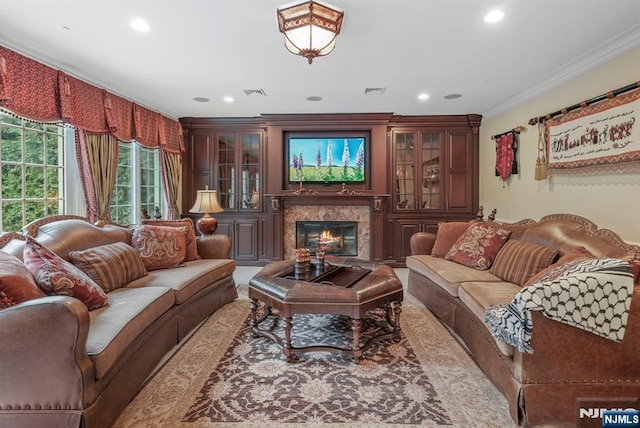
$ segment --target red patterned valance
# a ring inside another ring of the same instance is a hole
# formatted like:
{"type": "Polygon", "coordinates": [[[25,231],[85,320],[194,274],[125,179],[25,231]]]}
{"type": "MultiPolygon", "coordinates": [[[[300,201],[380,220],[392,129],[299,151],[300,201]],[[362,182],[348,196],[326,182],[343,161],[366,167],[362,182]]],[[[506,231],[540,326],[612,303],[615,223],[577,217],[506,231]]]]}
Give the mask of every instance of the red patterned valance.
{"type": "Polygon", "coordinates": [[[18,115],[40,122],[52,122],[61,120],[57,71],[42,64],[0,46],[0,106],[4,107],[18,115]]]}
{"type": "Polygon", "coordinates": [[[135,139],[139,144],[149,148],[161,147],[166,151],[177,153],[184,151],[181,127],[179,122],[137,105],[130,101],[35,61],[0,45],[0,105],[18,115],[35,121],[46,122],[62,121],[71,124],[76,128],[95,133],[108,133],[123,141],[131,141],[135,139]]]}

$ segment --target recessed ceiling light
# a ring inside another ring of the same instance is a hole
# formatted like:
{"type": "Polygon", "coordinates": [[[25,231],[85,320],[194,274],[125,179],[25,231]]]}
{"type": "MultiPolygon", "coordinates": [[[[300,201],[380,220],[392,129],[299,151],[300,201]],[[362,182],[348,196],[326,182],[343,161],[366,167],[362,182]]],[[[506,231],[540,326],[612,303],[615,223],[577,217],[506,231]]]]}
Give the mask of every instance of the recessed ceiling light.
{"type": "Polygon", "coordinates": [[[149,24],[145,21],[141,19],[135,19],[130,22],[131,27],[136,30],[140,32],[147,32],[151,29],[150,28],[149,24]]]}
{"type": "Polygon", "coordinates": [[[418,99],[421,100],[427,100],[429,97],[430,96],[426,93],[422,93],[418,95],[418,99]]]}
{"type": "Polygon", "coordinates": [[[318,96],[310,96],[306,98],[309,101],[315,102],[317,101],[321,101],[322,99],[322,97],[318,96]]]}
{"type": "Polygon", "coordinates": [[[209,98],[203,97],[194,97],[193,100],[199,102],[209,102],[210,100],[209,98]]]}
{"type": "Polygon", "coordinates": [[[500,10],[491,10],[486,16],[485,14],[484,21],[487,23],[495,23],[503,19],[504,15],[504,13],[500,10]]]}
{"type": "Polygon", "coordinates": [[[61,28],[65,30],[70,30],[70,27],[66,26],[62,26],[61,28]]]}
{"type": "Polygon", "coordinates": [[[457,99],[462,97],[462,94],[457,93],[454,93],[446,95],[443,98],[448,100],[457,99]]]}
{"type": "Polygon", "coordinates": [[[234,98],[230,96],[225,96],[223,99],[225,102],[230,103],[234,102],[234,98]]]}

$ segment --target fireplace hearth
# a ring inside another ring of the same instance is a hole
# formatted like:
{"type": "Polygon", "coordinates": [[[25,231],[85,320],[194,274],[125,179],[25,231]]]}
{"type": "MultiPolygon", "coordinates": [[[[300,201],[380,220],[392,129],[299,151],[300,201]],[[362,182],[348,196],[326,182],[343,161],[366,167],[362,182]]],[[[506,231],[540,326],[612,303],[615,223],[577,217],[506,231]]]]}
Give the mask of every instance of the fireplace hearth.
{"type": "Polygon", "coordinates": [[[351,221],[296,221],[296,248],[308,248],[313,255],[318,251],[323,251],[326,255],[358,256],[358,223],[351,221]]]}

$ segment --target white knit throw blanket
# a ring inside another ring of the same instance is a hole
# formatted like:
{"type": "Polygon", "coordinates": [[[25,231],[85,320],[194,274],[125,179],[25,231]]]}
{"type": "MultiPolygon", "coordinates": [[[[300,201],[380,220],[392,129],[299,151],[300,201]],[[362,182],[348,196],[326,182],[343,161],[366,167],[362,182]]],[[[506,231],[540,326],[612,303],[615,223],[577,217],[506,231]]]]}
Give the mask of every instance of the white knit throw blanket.
{"type": "Polygon", "coordinates": [[[565,323],[617,342],[621,342],[624,336],[634,285],[633,275],[629,263],[618,259],[604,258],[575,261],[574,266],[559,270],[559,275],[548,274],[538,282],[524,288],[516,294],[508,305],[491,307],[487,311],[485,320],[492,334],[496,339],[513,346],[521,352],[534,353],[530,345],[533,326],[531,311],[540,311],[550,319],[565,323]]]}

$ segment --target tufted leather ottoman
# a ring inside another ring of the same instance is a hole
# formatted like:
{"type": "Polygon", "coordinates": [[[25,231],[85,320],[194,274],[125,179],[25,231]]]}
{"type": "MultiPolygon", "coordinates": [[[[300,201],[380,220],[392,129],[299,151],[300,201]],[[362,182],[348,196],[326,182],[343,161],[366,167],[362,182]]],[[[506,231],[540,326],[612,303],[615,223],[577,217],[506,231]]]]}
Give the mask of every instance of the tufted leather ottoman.
{"type": "Polygon", "coordinates": [[[253,337],[262,336],[269,338],[279,345],[289,362],[297,354],[314,351],[324,351],[350,355],[357,361],[361,359],[364,352],[376,341],[387,338],[399,339],[401,303],[403,299],[403,290],[401,282],[391,267],[381,264],[355,258],[347,258],[327,257],[321,270],[317,270],[313,264],[307,274],[296,274],[293,260],[275,262],[266,266],[250,280],[248,294],[251,301],[252,323],[251,329],[253,337]],[[294,314],[336,314],[350,317],[353,334],[353,348],[341,348],[323,345],[292,347],[291,338],[294,314]],[[361,321],[369,311],[377,308],[385,308],[388,331],[371,338],[361,347],[360,340],[361,321]],[[275,313],[284,320],[284,339],[271,331],[259,327],[262,322],[275,313]]]}

